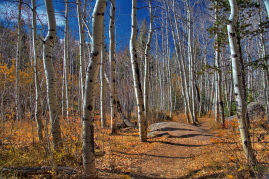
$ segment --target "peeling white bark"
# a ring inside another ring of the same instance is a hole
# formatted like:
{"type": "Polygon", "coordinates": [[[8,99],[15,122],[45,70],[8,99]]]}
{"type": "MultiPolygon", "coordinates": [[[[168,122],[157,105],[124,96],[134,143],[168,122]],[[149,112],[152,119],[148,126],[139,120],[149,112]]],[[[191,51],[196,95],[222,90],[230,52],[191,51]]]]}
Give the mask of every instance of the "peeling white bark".
{"type": "Polygon", "coordinates": [[[52,51],[54,44],[56,36],[56,24],[54,10],[52,0],[45,0],[46,9],[48,18],[48,32],[46,37],[43,43],[43,60],[45,72],[46,79],[47,93],[47,98],[49,109],[50,116],[51,132],[53,143],[54,149],[57,150],[62,146],[61,135],[60,125],[59,120],[59,113],[60,111],[58,103],[56,89],[56,85],[57,83],[53,66],[52,57],[52,51]]]}
{"type": "Polygon", "coordinates": [[[145,112],[145,118],[147,121],[147,114],[149,109],[148,100],[149,76],[149,55],[150,45],[152,37],[153,30],[152,29],[153,18],[152,13],[152,0],[149,0],[149,14],[150,18],[149,25],[149,32],[147,41],[145,51],[145,63],[144,80],[144,87],[143,96],[145,112]]]}
{"type": "Polygon", "coordinates": [[[231,53],[232,69],[234,88],[234,91],[235,99],[237,103],[237,114],[238,118],[239,128],[242,144],[243,149],[247,159],[251,165],[256,165],[257,161],[253,151],[247,126],[246,123],[246,103],[244,97],[242,78],[243,73],[240,69],[239,64],[239,56],[240,56],[236,39],[236,36],[235,25],[238,19],[238,9],[236,0],[229,0],[230,5],[231,9],[231,13],[229,19],[228,18],[229,24],[228,22],[227,28],[229,40],[230,49],[231,53]]]}
{"type": "Polygon", "coordinates": [[[38,65],[37,52],[37,48],[38,42],[37,37],[36,18],[36,0],[32,0],[31,2],[32,8],[32,29],[33,49],[34,67],[34,71],[35,89],[35,118],[37,126],[37,132],[39,140],[40,141],[44,140],[43,139],[43,136],[42,131],[44,126],[40,117],[40,89],[38,75],[38,65]]]}
{"type": "Polygon", "coordinates": [[[83,107],[84,109],[82,122],[83,128],[82,140],[83,144],[82,149],[82,154],[84,173],[85,177],[90,178],[96,178],[95,158],[94,151],[94,108],[96,95],[98,75],[101,59],[101,53],[103,44],[102,39],[104,34],[102,34],[103,30],[104,20],[104,11],[106,7],[106,0],[97,0],[94,9],[92,17],[93,17],[93,25],[92,44],[92,48],[90,58],[90,62],[86,70],[85,93],[84,103],[83,107]]]}
{"type": "Polygon", "coordinates": [[[140,141],[145,142],[147,141],[147,122],[144,115],[144,110],[143,98],[142,87],[140,79],[139,67],[138,62],[137,53],[135,45],[136,38],[137,32],[137,21],[136,17],[137,13],[137,2],[136,0],[132,0],[132,5],[131,24],[131,29],[130,46],[130,50],[129,48],[130,53],[132,69],[135,94],[137,105],[138,115],[139,133],[140,141]]]}

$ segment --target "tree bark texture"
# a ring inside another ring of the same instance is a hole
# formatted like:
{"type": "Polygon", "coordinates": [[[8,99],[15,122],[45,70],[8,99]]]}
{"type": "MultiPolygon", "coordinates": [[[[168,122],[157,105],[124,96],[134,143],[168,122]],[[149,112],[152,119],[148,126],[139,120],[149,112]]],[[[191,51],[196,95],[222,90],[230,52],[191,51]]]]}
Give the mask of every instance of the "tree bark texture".
{"type": "Polygon", "coordinates": [[[152,26],[153,21],[152,10],[152,2],[153,1],[149,0],[149,14],[150,18],[149,27],[149,32],[147,41],[145,51],[145,60],[144,83],[143,99],[144,101],[145,115],[144,113],[146,120],[147,118],[149,108],[148,101],[149,82],[149,55],[150,47],[152,36],[152,31],[153,33],[152,26]]]}
{"type": "Polygon", "coordinates": [[[64,39],[64,57],[63,62],[64,66],[63,73],[63,84],[62,97],[63,95],[62,104],[62,110],[63,118],[68,119],[69,113],[69,75],[69,44],[68,46],[69,40],[69,20],[69,16],[68,18],[69,12],[69,4],[68,0],[65,0],[65,20],[64,39]]]}
{"type": "Polygon", "coordinates": [[[34,67],[34,71],[35,89],[35,118],[37,126],[37,132],[39,140],[40,141],[44,140],[43,139],[43,135],[42,131],[44,126],[43,125],[42,120],[40,117],[40,89],[38,75],[38,64],[37,47],[38,43],[37,36],[36,15],[36,0],[31,0],[32,8],[32,35],[33,51],[34,67]]]}
{"type": "Polygon", "coordinates": [[[117,93],[116,88],[116,70],[115,43],[115,0],[111,0],[110,3],[110,15],[109,34],[110,41],[109,46],[109,51],[110,71],[110,105],[111,113],[110,117],[111,122],[110,133],[112,134],[116,133],[116,112],[118,100],[116,100],[117,93]]]}
{"type": "Polygon", "coordinates": [[[17,45],[16,62],[16,71],[15,90],[15,99],[16,117],[17,122],[21,116],[20,97],[20,84],[19,86],[20,80],[20,75],[21,63],[21,48],[22,34],[21,36],[22,22],[21,18],[22,14],[21,12],[22,10],[22,5],[23,1],[21,0],[19,0],[18,9],[18,21],[17,38],[17,45]]]}
{"type": "Polygon", "coordinates": [[[242,81],[242,77],[243,73],[240,68],[239,65],[239,52],[237,44],[236,37],[235,25],[237,21],[238,17],[238,11],[237,4],[236,0],[229,0],[230,5],[231,9],[231,13],[229,19],[228,18],[229,23],[227,26],[229,41],[230,48],[231,54],[232,68],[234,87],[234,95],[236,100],[237,106],[237,114],[238,118],[239,128],[242,144],[243,149],[245,154],[248,161],[251,165],[256,165],[257,161],[253,151],[247,126],[246,125],[246,104],[244,96],[242,81]]]}
{"type": "MultiPolygon", "coordinates": [[[[84,35],[83,18],[84,18],[83,15],[81,8],[81,0],[76,0],[77,8],[78,28],[79,27],[79,62],[80,66],[79,70],[80,88],[80,95],[79,104],[82,104],[84,100],[85,86],[85,80],[86,76],[85,71],[85,40],[84,35]]],[[[83,114],[83,108],[80,109],[82,109],[81,114],[83,114]]]]}
{"type": "Polygon", "coordinates": [[[130,46],[130,50],[129,48],[130,53],[132,69],[134,86],[136,102],[137,104],[138,115],[139,133],[140,141],[142,142],[146,142],[147,140],[147,122],[144,115],[145,110],[143,102],[143,98],[142,87],[140,79],[140,75],[138,61],[137,52],[135,44],[137,32],[137,16],[136,18],[137,12],[137,2],[136,0],[132,0],[132,5],[131,24],[131,29],[130,46]]]}
{"type": "Polygon", "coordinates": [[[61,133],[59,119],[59,106],[57,98],[56,89],[57,82],[56,80],[52,59],[52,52],[56,36],[56,24],[54,10],[52,0],[45,0],[46,9],[48,18],[48,32],[46,37],[43,43],[43,60],[45,72],[46,79],[47,93],[47,101],[48,103],[50,116],[51,132],[53,142],[53,146],[55,150],[58,150],[62,145],[61,137],[61,133]]]}
{"type": "Polygon", "coordinates": [[[86,69],[85,94],[83,109],[84,108],[82,123],[83,130],[82,139],[83,143],[82,150],[82,154],[84,173],[85,177],[92,178],[96,178],[95,160],[94,149],[94,109],[98,79],[98,75],[101,59],[101,53],[103,44],[102,39],[104,34],[102,34],[103,30],[104,20],[104,11],[106,7],[106,0],[97,0],[94,9],[92,17],[93,17],[93,21],[92,48],[90,56],[90,62],[86,69]]]}

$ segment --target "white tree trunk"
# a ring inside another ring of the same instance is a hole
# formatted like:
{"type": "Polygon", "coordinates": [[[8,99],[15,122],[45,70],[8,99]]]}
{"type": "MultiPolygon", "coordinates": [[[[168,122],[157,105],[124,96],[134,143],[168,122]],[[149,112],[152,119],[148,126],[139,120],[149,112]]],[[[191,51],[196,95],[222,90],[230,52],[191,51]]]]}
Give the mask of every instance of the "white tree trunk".
{"type": "Polygon", "coordinates": [[[55,76],[52,59],[52,51],[54,44],[56,36],[56,24],[54,10],[52,0],[45,0],[46,9],[48,18],[48,32],[44,42],[43,43],[43,60],[46,78],[47,94],[47,98],[49,109],[50,116],[51,132],[53,143],[54,149],[57,150],[62,146],[61,135],[60,125],[59,120],[59,113],[60,111],[57,98],[56,89],[57,82],[55,76]]]}
{"type": "Polygon", "coordinates": [[[40,141],[44,140],[43,139],[43,135],[42,132],[44,126],[40,117],[40,89],[38,75],[38,69],[37,48],[38,42],[37,35],[36,16],[36,0],[31,0],[32,8],[32,36],[33,42],[32,40],[33,45],[33,49],[34,67],[34,71],[35,89],[35,118],[37,125],[37,132],[39,140],[40,141]]]}
{"type": "MultiPolygon", "coordinates": [[[[215,100],[216,104],[216,113],[215,117],[216,121],[220,122],[223,127],[224,127],[224,105],[222,95],[222,72],[220,68],[220,42],[218,41],[219,37],[219,32],[216,32],[215,37],[215,64],[216,68],[215,72],[216,78],[216,82],[215,86],[216,90],[216,96],[215,100]]],[[[214,6],[216,6],[215,11],[215,18],[218,24],[218,21],[219,11],[218,2],[215,3],[218,3],[214,6]]],[[[219,29],[218,25],[217,24],[217,29],[219,29]]]]}
{"type": "MultiPolygon", "coordinates": [[[[101,126],[103,128],[105,128],[106,124],[105,111],[105,78],[104,74],[105,62],[105,57],[104,40],[104,35],[103,35],[102,42],[103,46],[102,44],[101,56],[100,71],[100,110],[101,126]]],[[[104,33],[104,27],[103,30],[102,34],[105,34],[104,33]]]]}
{"type": "Polygon", "coordinates": [[[110,71],[110,105],[111,113],[110,118],[111,122],[110,133],[112,134],[116,133],[116,114],[115,112],[117,107],[117,103],[118,101],[116,99],[117,94],[116,87],[116,68],[115,49],[115,0],[111,0],[110,3],[110,14],[109,35],[110,39],[109,50],[110,71]]]}
{"type": "Polygon", "coordinates": [[[145,120],[147,120],[148,113],[149,107],[148,102],[149,78],[149,55],[150,45],[152,37],[152,31],[153,33],[152,26],[153,21],[152,10],[152,2],[153,1],[149,0],[149,14],[150,18],[149,27],[149,32],[147,41],[145,51],[145,60],[144,83],[144,87],[143,96],[145,112],[144,114],[145,116],[145,120]]]}
{"type": "Polygon", "coordinates": [[[251,165],[256,165],[257,163],[256,158],[253,151],[247,126],[246,125],[246,104],[244,96],[243,88],[242,79],[243,72],[240,70],[239,63],[239,59],[240,55],[238,49],[236,38],[235,24],[236,24],[238,17],[238,11],[237,4],[236,0],[229,0],[230,5],[231,9],[231,13],[229,19],[229,23],[227,26],[228,35],[231,54],[232,67],[232,71],[234,84],[234,93],[237,104],[237,114],[238,118],[239,128],[242,144],[243,149],[245,153],[247,159],[251,165]]]}
{"type": "Polygon", "coordinates": [[[69,85],[68,86],[69,81],[69,54],[68,56],[69,50],[68,42],[69,40],[69,27],[68,29],[69,21],[68,17],[69,13],[69,4],[68,0],[65,0],[65,20],[64,39],[64,52],[63,67],[64,65],[63,74],[63,84],[62,97],[63,95],[62,102],[62,110],[63,118],[68,119],[69,111],[69,89],[68,91],[69,85]]]}
{"type": "Polygon", "coordinates": [[[137,30],[137,21],[136,17],[137,7],[137,2],[136,0],[132,0],[132,5],[131,24],[131,28],[130,47],[130,53],[132,69],[134,85],[136,101],[137,103],[138,115],[139,133],[140,141],[145,142],[147,141],[147,122],[144,115],[144,107],[143,100],[142,85],[141,85],[139,69],[138,62],[137,53],[135,45],[137,30]]]}
{"type": "Polygon", "coordinates": [[[106,7],[106,0],[97,0],[94,9],[92,17],[93,17],[93,21],[92,48],[90,58],[90,62],[86,70],[85,93],[84,103],[83,107],[84,109],[82,122],[83,128],[82,140],[83,142],[82,150],[82,154],[84,173],[85,177],[90,178],[96,178],[95,160],[94,149],[94,109],[96,94],[98,77],[98,73],[100,65],[101,59],[101,54],[103,43],[102,41],[104,20],[104,11],[106,7]]]}
{"type": "MultiPolygon", "coordinates": [[[[173,10],[173,14],[174,14],[173,18],[175,22],[174,21],[175,30],[172,30],[172,34],[175,47],[175,52],[179,63],[180,72],[182,80],[182,84],[184,100],[185,102],[186,108],[185,112],[186,112],[188,122],[195,124],[193,116],[191,111],[192,107],[191,100],[190,101],[191,96],[189,87],[188,82],[187,74],[186,70],[186,66],[183,53],[183,49],[182,48],[183,46],[180,40],[179,39],[180,35],[180,31],[178,26],[175,7],[175,0],[173,0],[172,4],[173,10]]],[[[169,5],[167,0],[167,12],[169,12],[169,5]]],[[[173,19],[170,17],[169,15],[169,19],[173,19]]]]}
{"type": "Polygon", "coordinates": [[[194,82],[195,83],[194,65],[193,52],[193,37],[192,26],[191,9],[188,1],[184,1],[186,2],[187,10],[187,22],[188,40],[188,58],[189,66],[188,83],[186,83],[190,86],[188,88],[190,93],[189,97],[190,107],[190,115],[191,113],[192,122],[194,125],[197,121],[198,122],[197,116],[196,103],[195,86],[194,82]]]}
{"type": "MultiPolygon", "coordinates": [[[[85,87],[85,77],[86,79],[85,70],[85,43],[84,34],[83,19],[83,15],[81,9],[81,0],[76,0],[77,8],[78,28],[79,27],[79,62],[80,66],[79,70],[80,88],[80,93],[79,106],[83,103],[84,99],[85,87]]],[[[81,114],[83,114],[83,109],[82,107],[81,109],[82,110],[81,112],[80,110],[81,114]]]]}

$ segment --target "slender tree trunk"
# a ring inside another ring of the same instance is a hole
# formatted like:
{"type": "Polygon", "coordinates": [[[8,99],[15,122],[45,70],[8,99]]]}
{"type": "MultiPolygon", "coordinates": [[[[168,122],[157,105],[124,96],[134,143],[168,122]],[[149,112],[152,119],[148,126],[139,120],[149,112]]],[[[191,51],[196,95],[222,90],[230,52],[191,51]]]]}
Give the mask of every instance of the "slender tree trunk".
{"type": "Polygon", "coordinates": [[[101,30],[103,30],[102,35],[103,33],[102,40],[101,56],[100,71],[100,110],[101,126],[103,128],[105,128],[106,124],[105,111],[105,78],[104,74],[105,62],[105,57],[104,40],[104,28],[101,30]]]}
{"type": "MultiPolygon", "coordinates": [[[[265,71],[267,79],[267,86],[269,83],[269,59],[265,60],[266,67],[265,71]]],[[[269,17],[269,0],[264,0],[264,2],[267,13],[268,19],[269,17]]],[[[267,104],[266,109],[267,107],[267,114],[269,110],[269,101],[268,103],[269,99],[269,95],[267,95],[268,99],[267,100],[267,104]]],[[[269,123],[269,113],[267,116],[267,123],[269,123]]],[[[265,55],[267,55],[266,51],[266,47],[264,50],[265,51],[265,55]]],[[[263,37],[263,35],[261,36],[263,37]]],[[[261,39],[263,40],[263,38],[261,39]]],[[[264,42],[263,43],[264,45],[264,42]]]]}
{"type": "MultiPolygon", "coordinates": [[[[83,103],[84,99],[85,87],[85,77],[86,79],[85,70],[85,42],[84,35],[83,18],[84,18],[82,14],[81,7],[81,0],[76,0],[77,8],[78,28],[79,27],[79,62],[80,66],[79,70],[80,88],[80,93],[79,106],[83,103]]],[[[83,109],[82,107],[81,109],[82,110],[81,112],[80,110],[81,114],[83,114],[83,109]]]]}
{"type": "Polygon", "coordinates": [[[64,40],[64,59],[63,63],[64,67],[63,72],[63,88],[62,92],[63,96],[62,103],[62,110],[63,118],[68,119],[69,111],[69,84],[69,79],[68,81],[69,75],[69,54],[68,56],[69,50],[68,42],[69,40],[69,27],[68,29],[69,21],[68,17],[69,13],[69,4],[68,0],[65,0],[65,21],[64,40]]]}
{"type": "Polygon", "coordinates": [[[116,100],[117,91],[116,90],[116,68],[115,49],[115,0],[111,0],[110,3],[110,16],[109,35],[110,39],[109,50],[110,71],[110,86],[111,84],[110,91],[110,105],[111,113],[110,118],[111,122],[110,133],[112,134],[116,133],[116,114],[115,112],[117,108],[117,102],[120,102],[116,100]]]}
{"type": "MultiPolygon", "coordinates": [[[[175,20],[174,24],[175,28],[175,30],[172,30],[172,34],[174,42],[175,48],[176,49],[175,51],[179,64],[180,73],[181,73],[183,91],[184,95],[183,95],[185,98],[184,97],[186,108],[185,112],[186,110],[187,121],[190,123],[195,124],[195,122],[192,111],[192,106],[190,90],[188,83],[188,79],[186,70],[186,66],[185,62],[184,57],[182,46],[183,46],[180,40],[179,39],[180,34],[178,33],[180,32],[179,29],[176,16],[175,5],[175,0],[173,0],[172,4],[173,10],[173,15],[174,13],[173,19],[175,20]]],[[[167,8],[168,6],[167,12],[169,12],[169,1],[167,1],[167,8]]],[[[169,19],[172,19],[170,16],[169,19]]]]}
{"type": "Polygon", "coordinates": [[[56,36],[56,24],[54,10],[52,0],[45,0],[46,9],[48,18],[48,32],[43,45],[43,60],[46,78],[47,94],[47,98],[49,109],[50,116],[51,132],[53,142],[53,146],[55,150],[57,150],[62,147],[61,133],[59,119],[59,113],[60,111],[57,98],[56,92],[56,88],[57,82],[55,76],[52,59],[52,51],[54,44],[56,36]]]}
{"type": "Polygon", "coordinates": [[[83,144],[82,149],[82,156],[83,162],[84,174],[86,178],[96,178],[95,158],[94,151],[94,109],[96,94],[98,77],[98,73],[100,65],[101,59],[101,53],[103,44],[102,39],[104,34],[102,34],[104,26],[104,11],[106,7],[106,0],[97,0],[95,4],[94,10],[92,15],[93,19],[92,28],[93,26],[92,42],[92,46],[90,58],[90,62],[87,68],[86,75],[85,95],[83,108],[84,108],[83,116],[82,121],[83,129],[82,140],[83,144]]]}
{"type": "Polygon", "coordinates": [[[238,49],[236,38],[235,24],[236,24],[238,17],[238,11],[237,4],[236,0],[229,0],[230,5],[231,9],[231,13],[229,19],[229,23],[227,26],[229,41],[230,49],[231,53],[232,67],[234,86],[234,93],[237,104],[237,114],[238,118],[239,128],[242,144],[243,149],[245,153],[247,159],[249,163],[253,166],[257,164],[257,162],[256,157],[252,148],[252,147],[249,134],[248,129],[246,125],[246,104],[244,96],[243,88],[242,79],[243,72],[241,70],[239,66],[239,61],[240,55],[238,49]]]}
{"type": "Polygon", "coordinates": [[[189,70],[189,82],[187,83],[189,86],[190,94],[189,101],[190,99],[190,104],[191,114],[193,121],[194,124],[198,121],[196,111],[196,102],[195,98],[194,81],[195,83],[194,76],[194,67],[193,50],[192,41],[193,37],[192,32],[192,24],[191,11],[189,5],[189,3],[186,4],[187,8],[187,21],[188,39],[188,52],[189,70]]]}
{"type": "MultiPolygon", "coordinates": [[[[224,117],[224,104],[222,96],[222,72],[220,68],[220,48],[219,35],[219,31],[218,29],[215,35],[215,64],[216,68],[215,72],[216,78],[216,86],[215,84],[216,90],[216,116],[215,114],[216,121],[220,122],[223,127],[224,127],[224,122],[225,118],[224,117]]],[[[216,3],[215,14],[215,18],[217,22],[218,23],[219,19],[218,20],[219,12],[219,6],[217,1],[216,3]]],[[[216,28],[219,29],[219,28],[218,24],[217,26],[216,28]]]]}
{"type": "Polygon", "coordinates": [[[16,63],[16,72],[15,91],[15,96],[16,120],[18,121],[21,116],[20,115],[20,109],[21,111],[20,102],[20,89],[19,85],[20,81],[20,75],[21,63],[20,65],[21,59],[21,43],[22,39],[21,34],[22,23],[21,18],[21,12],[23,0],[19,0],[18,11],[19,11],[18,16],[18,22],[17,39],[17,46],[16,63]]]}
{"type": "Polygon", "coordinates": [[[148,113],[149,107],[148,100],[149,82],[149,55],[150,45],[152,37],[152,24],[153,20],[152,13],[152,2],[153,1],[149,0],[149,14],[150,18],[149,27],[149,32],[147,41],[145,51],[145,60],[144,83],[144,91],[143,95],[145,111],[144,116],[145,114],[145,119],[146,121],[148,117],[148,113]]]}
{"type": "Polygon", "coordinates": [[[130,47],[130,52],[132,69],[134,85],[136,101],[137,103],[139,131],[139,135],[141,143],[142,142],[146,142],[147,140],[147,122],[144,115],[145,109],[144,107],[143,100],[142,85],[141,85],[139,69],[138,62],[137,53],[135,44],[137,31],[137,22],[136,18],[137,6],[137,2],[136,0],[132,0],[132,7],[131,24],[131,28],[130,47]]]}
{"type": "Polygon", "coordinates": [[[43,139],[43,134],[42,132],[44,127],[42,121],[40,117],[40,89],[38,75],[38,61],[37,48],[38,42],[37,35],[36,16],[36,0],[31,0],[32,8],[32,29],[33,49],[34,67],[34,71],[35,89],[35,118],[37,125],[37,132],[39,140],[40,141],[44,140],[43,139]]]}

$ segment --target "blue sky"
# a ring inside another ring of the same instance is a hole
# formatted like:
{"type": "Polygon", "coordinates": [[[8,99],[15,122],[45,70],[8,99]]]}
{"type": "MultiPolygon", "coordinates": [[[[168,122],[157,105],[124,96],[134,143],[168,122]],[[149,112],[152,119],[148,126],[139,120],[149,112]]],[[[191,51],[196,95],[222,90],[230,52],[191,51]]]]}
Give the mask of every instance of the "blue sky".
{"type": "MultiPolygon", "coordinates": [[[[118,45],[117,49],[122,48],[128,44],[129,40],[131,25],[131,6],[132,0],[116,0],[116,33],[117,45],[118,45]]],[[[0,0],[0,20],[3,22],[8,20],[14,25],[16,24],[18,11],[17,8],[17,4],[9,0],[0,0]]],[[[53,0],[55,10],[57,26],[58,26],[58,31],[57,33],[60,38],[63,38],[64,18],[64,0],[53,0]]],[[[76,14],[76,8],[74,3],[70,4],[71,8],[70,15],[70,25],[72,33],[78,39],[78,30],[76,14]]],[[[47,19],[45,9],[44,0],[37,0],[37,6],[38,16],[40,20],[38,23],[40,26],[41,24],[46,25],[47,23],[47,19]]],[[[31,12],[28,6],[25,5],[22,12],[25,22],[31,23],[31,12]]],[[[148,10],[145,8],[141,9],[138,9],[138,13],[137,17],[138,19],[138,23],[142,21],[144,18],[148,18],[148,10]]],[[[144,3],[138,1],[138,7],[143,7],[144,3]]],[[[108,17],[109,8],[108,7],[106,11],[108,17]]],[[[105,24],[109,23],[107,18],[105,24]]],[[[94,0],[91,2],[95,2],[94,0]]],[[[74,1],[75,0],[69,0],[74,1]]],[[[45,35],[45,33],[42,34],[45,35]]]]}

